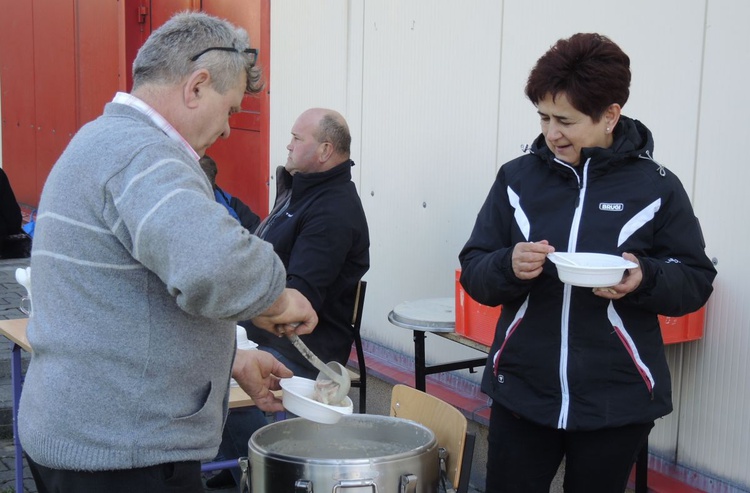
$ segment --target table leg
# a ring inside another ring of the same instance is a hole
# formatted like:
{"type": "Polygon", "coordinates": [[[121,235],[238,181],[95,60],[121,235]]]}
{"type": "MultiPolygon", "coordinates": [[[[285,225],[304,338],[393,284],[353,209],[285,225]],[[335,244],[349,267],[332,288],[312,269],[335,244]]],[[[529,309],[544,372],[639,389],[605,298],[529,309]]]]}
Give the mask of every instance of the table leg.
{"type": "Polygon", "coordinates": [[[426,336],[424,331],[413,330],[413,338],[415,346],[415,387],[417,390],[426,391],[426,377],[425,368],[426,364],[425,357],[425,340],[426,336]]]}
{"type": "Polygon", "coordinates": [[[433,365],[426,365],[425,348],[426,332],[415,329],[413,329],[413,338],[415,346],[415,388],[426,393],[426,376],[438,373],[442,373],[457,370],[468,369],[473,372],[475,367],[484,367],[486,363],[486,358],[480,358],[433,365]]]}
{"type": "Polygon", "coordinates": [[[12,353],[11,362],[11,376],[13,399],[12,406],[13,426],[13,431],[15,454],[15,489],[18,493],[24,491],[23,486],[23,452],[18,435],[18,408],[20,400],[23,379],[22,372],[21,349],[17,344],[11,342],[11,349],[12,353]]]}

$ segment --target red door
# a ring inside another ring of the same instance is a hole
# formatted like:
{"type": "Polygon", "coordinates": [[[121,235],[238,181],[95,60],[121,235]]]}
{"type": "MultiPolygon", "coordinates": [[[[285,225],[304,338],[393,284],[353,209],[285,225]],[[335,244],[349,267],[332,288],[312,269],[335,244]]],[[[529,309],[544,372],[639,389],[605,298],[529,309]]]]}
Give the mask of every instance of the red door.
{"type": "Polygon", "coordinates": [[[245,99],[242,113],[232,118],[230,138],[216,143],[209,151],[219,165],[218,183],[230,193],[240,198],[262,217],[268,212],[269,44],[270,0],[124,0],[120,2],[94,2],[83,0],[4,0],[0,26],[0,86],[2,90],[2,136],[3,168],[8,175],[18,201],[36,207],[48,173],[74,133],[85,123],[97,117],[117,90],[129,90],[132,85],[131,66],[136,53],[151,31],[166,21],[173,13],[183,10],[201,10],[225,18],[247,30],[253,46],[259,48],[259,64],[264,70],[267,92],[245,99]]]}
{"type": "Polygon", "coordinates": [[[242,111],[231,118],[231,133],[229,139],[220,139],[207,152],[216,160],[218,167],[217,184],[230,193],[238,197],[263,218],[268,214],[269,188],[269,113],[270,51],[269,46],[270,0],[203,0],[203,10],[210,14],[224,18],[245,29],[250,36],[251,46],[259,48],[258,65],[263,69],[266,86],[262,93],[245,97],[242,111]]]}

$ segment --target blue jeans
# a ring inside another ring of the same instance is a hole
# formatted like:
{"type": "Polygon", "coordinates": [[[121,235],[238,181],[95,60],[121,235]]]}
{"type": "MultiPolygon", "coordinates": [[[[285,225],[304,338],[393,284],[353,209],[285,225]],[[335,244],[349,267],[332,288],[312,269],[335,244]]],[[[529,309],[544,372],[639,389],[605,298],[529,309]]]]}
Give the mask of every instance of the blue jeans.
{"type": "MultiPolygon", "coordinates": [[[[265,413],[256,407],[249,407],[230,410],[222,435],[222,439],[219,449],[219,455],[227,460],[248,456],[249,439],[254,432],[269,423],[265,413]]],[[[313,372],[309,369],[287,359],[273,348],[266,346],[260,346],[256,349],[267,351],[288,367],[297,376],[313,379],[317,378],[317,372],[313,372]]],[[[237,468],[232,468],[231,472],[238,486],[241,480],[241,471],[237,468]]]]}

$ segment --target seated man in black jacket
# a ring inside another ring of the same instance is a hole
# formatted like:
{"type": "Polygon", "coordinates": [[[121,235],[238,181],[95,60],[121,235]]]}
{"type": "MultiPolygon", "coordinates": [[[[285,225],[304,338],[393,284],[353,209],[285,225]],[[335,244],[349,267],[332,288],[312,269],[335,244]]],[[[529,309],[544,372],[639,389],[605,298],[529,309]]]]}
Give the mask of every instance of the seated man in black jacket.
{"type": "MultiPolygon", "coordinates": [[[[287,287],[298,289],[309,301],[319,316],[319,322],[313,333],[300,337],[323,362],[335,361],[346,365],[353,342],[351,319],[358,282],[369,268],[369,234],[366,218],[355,185],[351,180],[350,133],[345,119],[335,111],[316,108],[302,112],[293,126],[287,163],[276,171],[277,193],[273,210],[257,229],[255,234],[271,243],[287,269],[287,287]]],[[[253,407],[243,412],[233,411],[228,417],[220,450],[226,458],[246,456],[249,437],[255,429],[267,423],[264,414],[253,407]]],[[[298,376],[315,379],[318,372],[286,338],[269,337],[249,322],[240,322],[247,330],[249,339],[259,344],[259,348],[271,352],[298,376]]],[[[231,477],[225,472],[208,480],[208,487],[231,484],[231,477]]]]}

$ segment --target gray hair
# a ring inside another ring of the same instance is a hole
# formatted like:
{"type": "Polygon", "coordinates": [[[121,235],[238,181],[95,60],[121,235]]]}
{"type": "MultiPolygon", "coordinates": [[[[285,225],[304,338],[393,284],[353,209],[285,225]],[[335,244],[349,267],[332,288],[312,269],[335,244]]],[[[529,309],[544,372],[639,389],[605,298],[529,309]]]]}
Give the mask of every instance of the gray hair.
{"type": "Polygon", "coordinates": [[[253,59],[242,51],[250,47],[248,34],[244,29],[237,27],[222,19],[201,12],[187,11],[176,14],[151,34],[138,52],[133,64],[133,90],[144,84],[175,84],[196,70],[205,69],[211,74],[214,89],[222,95],[232,87],[243,72],[247,75],[246,93],[259,93],[263,88],[260,69],[251,65],[253,59]],[[205,52],[194,61],[190,60],[202,51],[212,47],[233,48],[237,51],[212,50],[205,52]]]}
{"type": "Polygon", "coordinates": [[[321,119],[318,125],[318,129],[316,137],[319,142],[330,141],[337,153],[349,156],[350,152],[351,136],[345,120],[337,118],[332,113],[327,113],[321,119]]]}

